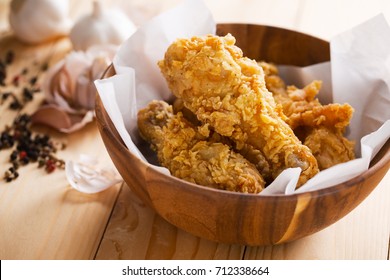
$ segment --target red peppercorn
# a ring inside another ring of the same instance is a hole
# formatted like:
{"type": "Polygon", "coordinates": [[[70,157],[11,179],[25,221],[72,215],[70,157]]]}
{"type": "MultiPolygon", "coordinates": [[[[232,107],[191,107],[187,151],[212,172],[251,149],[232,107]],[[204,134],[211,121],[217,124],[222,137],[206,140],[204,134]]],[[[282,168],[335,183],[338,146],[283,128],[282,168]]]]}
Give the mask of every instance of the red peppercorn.
{"type": "Polygon", "coordinates": [[[19,153],[19,157],[22,161],[22,159],[26,158],[27,154],[26,151],[22,151],[19,153]]]}
{"type": "Polygon", "coordinates": [[[54,171],[56,168],[56,167],[55,163],[51,160],[47,160],[46,162],[46,166],[45,168],[46,172],[50,173],[54,171]]]}
{"type": "Polygon", "coordinates": [[[21,76],[18,75],[14,76],[14,77],[12,81],[12,84],[15,86],[19,86],[19,83],[20,77],[21,76]]]}

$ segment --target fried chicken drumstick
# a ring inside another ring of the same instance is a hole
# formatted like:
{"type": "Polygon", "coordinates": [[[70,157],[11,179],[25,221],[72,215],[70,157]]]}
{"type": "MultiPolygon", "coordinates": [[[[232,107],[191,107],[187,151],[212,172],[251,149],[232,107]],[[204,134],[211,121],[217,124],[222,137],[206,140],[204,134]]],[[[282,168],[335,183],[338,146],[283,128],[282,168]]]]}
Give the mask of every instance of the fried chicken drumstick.
{"type": "Polygon", "coordinates": [[[276,106],[273,96],[266,88],[263,69],[254,61],[243,56],[242,50],[235,46],[235,38],[230,34],[224,37],[212,36],[197,37],[176,40],[166,51],[164,59],[158,63],[162,73],[166,79],[169,87],[175,96],[182,99],[186,108],[192,111],[204,126],[208,126],[223,136],[231,138],[239,148],[247,143],[262,152],[271,166],[273,179],[277,177],[284,169],[291,167],[299,167],[303,170],[298,183],[299,187],[318,172],[317,162],[308,147],[302,144],[285,121],[285,117],[280,107],[276,106]]]}
{"type": "Polygon", "coordinates": [[[152,101],[147,107],[139,111],[138,116],[138,125],[141,136],[146,140],[151,143],[152,149],[156,150],[158,159],[161,165],[168,168],[173,176],[201,185],[226,190],[247,193],[258,193],[263,189],[265,184],[264,180],[257,170],[255,166],[239,154],[232,151],[230,147],[224,144],[211,141],[197,131],[196,127],[183,117],[182,113],[173,114],[172,106],[163,101],[152,101]]]}

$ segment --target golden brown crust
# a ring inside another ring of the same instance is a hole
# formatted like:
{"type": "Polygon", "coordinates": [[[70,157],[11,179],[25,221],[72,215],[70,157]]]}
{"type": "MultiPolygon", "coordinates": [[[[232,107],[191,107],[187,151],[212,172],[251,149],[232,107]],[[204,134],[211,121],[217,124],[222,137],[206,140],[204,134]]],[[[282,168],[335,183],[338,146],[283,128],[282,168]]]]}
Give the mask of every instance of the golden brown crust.
{"type": "Polygon", "coordinates": [[[163,60],[159,62],[160,68],[173,94],[183,100],[185,107],[191,110],[203,124],[208,124],[214,130],[220,134],[231,138],[236,144],[239,149],[248,144],[261,151],[271,166],[273,179],[277,177],[283,170],[289,167],[299,167],[303,170],[298,184],[301,185],[317,173],[318,169],[316,160],[307,147],[302,144],[285,121],[285,117],[280,106],[277,106],[273,97],[266,87],[262,68],[254,61],[244,57],[241,50],[236,46],[234,37],[230,35],[223,37],[211,36],[195,37],[188,39],[180,39],[174,42],[168,49],[163,60]]]}
{"type": "Polygon", "coordinates": [[[228,145],[210,140],[199,133],[194,125],[183,117],[182,113],[172,114],[172,107],[162,101],[152,101],[147,107],[139,111],[138,116],[138,126],[142,136],[149,141],[157,152],[158,158],[161,165],[168,168],[174,176],[201,185],[227,190],[246,193],[258,193],[264,188],[265,184],[264,180],[257,170],[255,166],[239,154],[234,152],[228,145]]]}
{"type": "Polygon", "coordinates": [[[348,104],[339,104],[335,103],[322,105],[316,97],[321,87],[321,81],[314,81],[301,89],[294,86],[286,86],[284,82],[278,74],[277,68],[273,65],[265,62],[258,63],[264,68],[266,84],[267,88],[272,92],[275,100],[283,109],[283,111],[287,118],[286,121],[303,142],[310,148],[317,160],[320,171],[332,166],[355,158],[354,151],[354,142],[349,140],[343,136],[344,129],[348,126],[354,111],[352,107],[348,104]]]}

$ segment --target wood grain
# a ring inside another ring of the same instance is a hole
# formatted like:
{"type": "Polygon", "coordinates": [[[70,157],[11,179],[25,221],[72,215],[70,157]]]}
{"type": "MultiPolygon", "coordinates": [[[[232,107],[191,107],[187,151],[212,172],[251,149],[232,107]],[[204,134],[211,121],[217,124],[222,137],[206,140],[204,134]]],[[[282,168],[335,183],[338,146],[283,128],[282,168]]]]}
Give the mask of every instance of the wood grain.
{"type": "Polygon", "coordinates": [[[325,62],[330,60],[330,52],[329,43],[321,39],[302,33],[286,29],[270,26],[250,24],[228,24],[219,24],[217,28],[217,34],[223,36],[230,32],[236,39],[236,45],[243,49],[244,55],[253,59],[261,60],[271,62],[282,65],[293,65],[302,67],[318,63],[325,62]]]}
{"type": "MultiPolygon", "coordinates": [[[[86,195],[78,192],[70,187],[67,181],[63,169],[49,175],[35,165],[29,165],[19,169],[20,176],[17,180],[6,184],[2,179],[0,185],[0,226],[1,230],[0,239],[0,259],[89,259],[94,256],[119,190],[119,185],[101,193],[93,195],[86,195]]],[[[8,35],[0,39],[0,56],[3,57],[8,50],[13,50],[15,54],[15,60],[7,70],[7,82],[28,66],[29,75],[39,75],[38,83],[42,83],[43,74],[39,74],[41,65],[47,62],[50,66],[63,57],[70,49],[69,41],[65,39],[37,46],[24,45],[8,35]]],[[[101,161],[110,162],[104,148],[95,123],[92,123],[80,131],[67,136],[44,127],[35,127],[36,132],[47,133],[54,139],[67,144],[67,148],[57,154],[63,160],[77,160],[81,153],[94,155],[101,161]]],[[[17,113],[8,109],[9,101],[0,106],[0,126],[3,130],[5,125],[11,124],[17,113]]],[[[42,93],[38,93],[30,104],[21,112],[32,113],[44,99],[42,93]]],[[[0,170],[8,169],[9,150],[1,150],[0,155],[0,170]]],[[[8,87],[7,90],[12,90],[18,93],[18,88],[8,87]]]]}
{"type": "Polygon", "coordinates": [[[388,202],[390,195],[389,181],[390,179],[390,171],[378,186],[369,196],[366,200],[353,211],[335,224],[315,234],[302,239],[284,244],[272,246],[254,247],[247,247],[245,257],[245,259],[329,259],[335,260],[348,259],[388,259],[388,247],[390,227],[390,220],[387,213],[390,213],[390,206],[388,202]]]}
{"type": "Polygon", "coordinates": [[[244,246],[220,244],[196,237],[175,227],[163,219],[159,216],[133,193],[128,186],[124,185],[122,189],[96,257],[96,259],[205,259],[239,259],[243,258],[244,246]]]}

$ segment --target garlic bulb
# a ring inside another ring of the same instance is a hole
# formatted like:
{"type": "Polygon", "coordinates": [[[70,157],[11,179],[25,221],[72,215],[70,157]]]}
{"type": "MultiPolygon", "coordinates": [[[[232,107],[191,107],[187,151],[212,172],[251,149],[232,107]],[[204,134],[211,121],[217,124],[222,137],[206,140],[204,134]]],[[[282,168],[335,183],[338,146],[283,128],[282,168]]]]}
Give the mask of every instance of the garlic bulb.
{"type": "Polygon", "coordinates": [[[70,133],[80,129],[93,119],[93,112],[95,104],[95,98],[96,90],[94,84],[94,80],[100,78],[111,62],[118,47],[111,45],[93,46],[85,52],[79,51],[75,51],[70,53],[62,60],[48,70],[42,85],[42,89],[45,95],[46,104],[40,107],[31,117],[33,123],[45,124],[65,133],[70,133]]]}
{"type": "Polygon", "coordinates": [[[75,50],[85,50],[94,45],[104,45],[106,44],[119,45],[135,31],[136,27],[125,14],[118,10],[103,10],[101,3],[97,1],[94,1],[92,14],[83,17],[76,22],[70,33],[70,39],[75,50]]]}
{"type": "Polygon", "coordinates": [[[53,39],[60,36],[66,35],[69,33],[71,26],[71,22],[68,18],[68,11],[69,5],[68,0],[11,0],[10,7],[9,22],[15,36],[20,40],[27,43],[36,44],[53,39]]]}
{"type": "Polygon", "coordinates": [[[50,103],[55,103],[61,105],[67,111],[71,113],[76,112],[80,112],[94,109],[95,88],[93,83],[96,79],[101,78],[102,73],[106,70],[112,60],[117,48],[112,45],[106,45],[104,46],[96,46],[92,47],[85,52],[81,51],[74,51],[70,53],[61,61],[49,69],[43,83],[43,89],[46,99],[50,103]]]}

